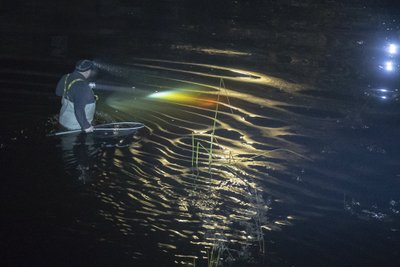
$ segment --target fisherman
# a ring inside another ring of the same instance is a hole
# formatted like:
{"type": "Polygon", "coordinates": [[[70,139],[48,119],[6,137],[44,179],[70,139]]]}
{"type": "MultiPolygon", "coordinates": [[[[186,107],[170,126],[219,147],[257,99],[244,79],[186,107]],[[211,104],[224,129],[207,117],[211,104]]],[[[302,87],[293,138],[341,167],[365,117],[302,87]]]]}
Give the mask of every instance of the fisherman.
{"type": "Polygon", "coordinates": [[[94,74],[94,62],[86,59],[77,62],[74,72],[63,76],[58,83],[56,89],[56,95],[62,97],[61,101],[62,105],[59,116],[59,124],[69,130],[81,130],[87,133],[93,132],[94,128],[92,122],[94,117],[96,105],[96,99],[92,89],[89,85],[89,80],[94,74]]]}

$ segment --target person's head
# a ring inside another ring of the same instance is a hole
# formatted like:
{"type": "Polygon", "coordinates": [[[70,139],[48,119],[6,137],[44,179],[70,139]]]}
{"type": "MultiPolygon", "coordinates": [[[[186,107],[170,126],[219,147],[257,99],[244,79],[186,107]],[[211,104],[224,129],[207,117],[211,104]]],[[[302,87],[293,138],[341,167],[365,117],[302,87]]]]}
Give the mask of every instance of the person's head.
{"type": "Polygon", "coordinates": [[[81,60],[76,63],[75,70],[82,74],[85,78],[87,78],[91,77],[94,73],[94,65],[93,61],[85,59],[83,60],[81,60]]]}

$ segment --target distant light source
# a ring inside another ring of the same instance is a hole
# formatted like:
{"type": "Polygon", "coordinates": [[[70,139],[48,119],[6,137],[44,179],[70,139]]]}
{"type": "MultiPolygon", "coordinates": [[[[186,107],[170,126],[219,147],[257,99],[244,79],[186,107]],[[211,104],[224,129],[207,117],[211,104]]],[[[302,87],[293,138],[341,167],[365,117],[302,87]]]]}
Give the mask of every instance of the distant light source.
{"type": "Polygon", "coordinates": [[[393,44],[390,44],[388,47],[388,52],[393,55],[396,54],[397,54],[397,49],[398,49],[397,45],[393,44]]]}
{"type": "Polygon", "coordinates": [[[378,88],[377,88],[375,89],[368,89],[365,93],[367,96],[372,97],[373,97],[384,100],[385,101],[398,101],[399,95],[399,90],[397,89],[378,88]]]}
{"type": "Polygon", "coordinates": [[[394,70],[394,65],[392,61],[387,61],[385,64],[385,69],[390,72],[394,70]]]}

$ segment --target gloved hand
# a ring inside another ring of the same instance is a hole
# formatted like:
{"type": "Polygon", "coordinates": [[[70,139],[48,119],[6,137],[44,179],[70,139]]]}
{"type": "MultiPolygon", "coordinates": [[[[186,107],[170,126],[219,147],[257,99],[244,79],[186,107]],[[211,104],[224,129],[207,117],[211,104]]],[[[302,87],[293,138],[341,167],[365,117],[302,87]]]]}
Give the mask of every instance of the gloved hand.
{"type": "Polygon", "coordinates": [[[90,133],[94,131],[94,128],[95,127],[91,126],[83,131],[85,131],[85,133],[90,133]]]}

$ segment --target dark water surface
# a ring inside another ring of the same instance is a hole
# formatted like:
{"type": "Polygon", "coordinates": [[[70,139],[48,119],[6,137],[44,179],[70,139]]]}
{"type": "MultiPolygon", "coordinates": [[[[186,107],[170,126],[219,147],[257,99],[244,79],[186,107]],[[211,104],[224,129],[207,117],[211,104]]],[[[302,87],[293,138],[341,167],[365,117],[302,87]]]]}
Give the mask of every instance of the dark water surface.
{"type": "Polygon", "coordinates": [[[58,138],[45,136],[54,129],[59,102],[52,94],[57,80],[66,69],[61,63],[2,58],[1,81],[2,96],[0,108],[3,125],[0,136],[2,224],[0,240],[3,265],[28,265],[209,266],[207,261],[219,257],[221,266],[398,266],[400,262],[400,177],[399,162],[400,110],[398,100],[383,101],[374,94],[367,95],[356,81],[323,82],[336,77],[308,81],[270,68],[260,60],[266,55],[245,51],[212,50],[200,51],[189,46],[181,46],[165,52],[165,58],[143,58],[105,59],[99,62],[99,82],[126,86],[124,92],[100,91],[97,116],[109,121],[139,121],[147,127],[127,139],[103,140],[91,135],[72,135],[58,138]],[[207,152],[213,134],[213,150],[211,164],[207,152]],[[196,167],[197,142],[200,148],[196,167]],[[179,58],[172,55],[179,49],[179,58]]]}

